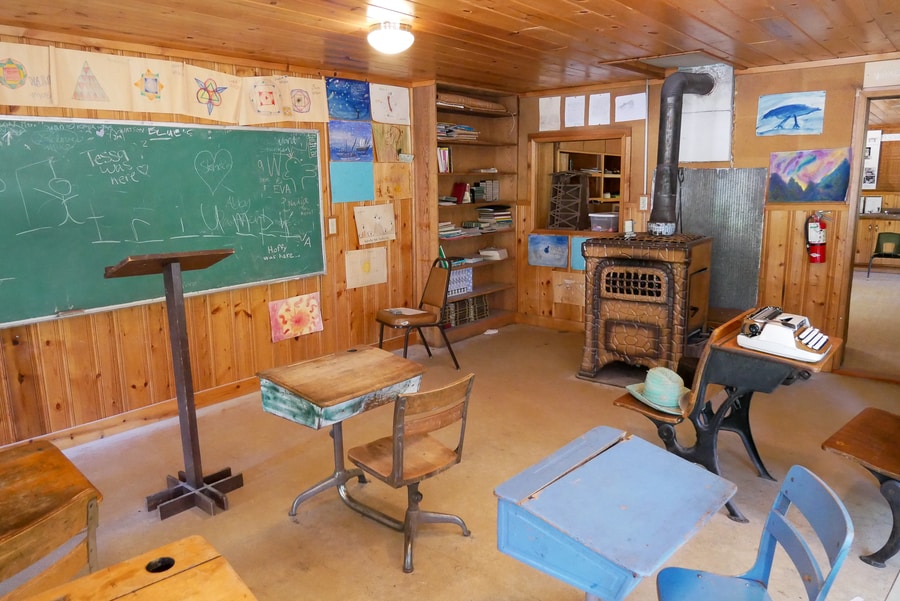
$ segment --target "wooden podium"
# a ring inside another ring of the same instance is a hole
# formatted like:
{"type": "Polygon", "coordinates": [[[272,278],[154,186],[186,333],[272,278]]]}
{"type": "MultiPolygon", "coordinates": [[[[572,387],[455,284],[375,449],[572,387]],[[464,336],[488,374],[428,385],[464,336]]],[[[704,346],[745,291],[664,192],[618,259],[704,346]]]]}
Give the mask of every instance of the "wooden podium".
{"type": "Polygon", "coordinates": [[[216,514],[216,508],[228,509],[226,493],[243,486],[242,474],[232,475],[230,467],[203,477],[190,362],[183,291],[182,271],[205,269],[233,254],[233,248],[187,252],[130,256],[113,266],[106,267],[104,277],[109,278],[163,274],[164,278],[169,329],[185,470],[178,473],[178,477],[167,476],[167,489],[147,497],[147,510],[152,511],[159,507],[160,519],[165,519],[192,507],[199,507],[211,515],[216,514]]]}

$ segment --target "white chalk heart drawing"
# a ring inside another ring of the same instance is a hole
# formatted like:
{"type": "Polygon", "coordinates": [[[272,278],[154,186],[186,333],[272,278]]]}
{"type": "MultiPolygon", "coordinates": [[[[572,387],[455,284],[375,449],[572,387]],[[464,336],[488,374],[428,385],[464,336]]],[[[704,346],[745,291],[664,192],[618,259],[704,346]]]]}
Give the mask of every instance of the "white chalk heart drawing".
{"type": "Polygon", "coordinates": [[[210,151],[201,151],[195,156],[194,167],[196,172],[206,185],[210,192],[214,194],[232,169],[233,161],[231,153],[227,150],[219,150],[215,154],[210,151]]]}

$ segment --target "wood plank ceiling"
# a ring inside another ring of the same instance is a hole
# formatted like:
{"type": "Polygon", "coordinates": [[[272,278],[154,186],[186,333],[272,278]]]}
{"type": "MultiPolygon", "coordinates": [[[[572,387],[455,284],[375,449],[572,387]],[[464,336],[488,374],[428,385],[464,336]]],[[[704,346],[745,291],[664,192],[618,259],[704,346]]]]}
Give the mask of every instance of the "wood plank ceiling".
{"type": "Polygon", "coordinates": [[[304,71],[358,73],[403,82],[434,80],[449,85],[512,94],[663,77],[667,66],[690,66],[702,51],[701,61],[726,63],[741,69],[864,56],[896,59],[900,50],[900,3],[890,0],[452,0],[218,0],[3,0],[0,10],[1,33],[29,35],[35,31],[64,33],[83,38],[161,46],[199,54],[210,54],[275,63],[304,71]],[[381,55],[365,43],[369,26],[383,19],[410,24],[416,37],[413,48],[399,55],[381,55]]]}

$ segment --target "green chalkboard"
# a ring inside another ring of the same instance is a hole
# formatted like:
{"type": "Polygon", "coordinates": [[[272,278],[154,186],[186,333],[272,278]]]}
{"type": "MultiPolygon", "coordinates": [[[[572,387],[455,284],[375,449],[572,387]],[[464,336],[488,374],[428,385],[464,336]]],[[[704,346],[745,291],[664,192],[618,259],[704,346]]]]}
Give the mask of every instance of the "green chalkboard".
{"type": "Polygon", "coordinates": [[[0,324],[18,323],[162,298],[164,291],[162,276],[104,279],[104,270],[128,256],[213,249],[234,248],[234,255],[207,269],[183,273],[185,294],[325,272],[318,131],[302,130],[161,125],[144,123],[56,120],[0,119],[0,324]]]}

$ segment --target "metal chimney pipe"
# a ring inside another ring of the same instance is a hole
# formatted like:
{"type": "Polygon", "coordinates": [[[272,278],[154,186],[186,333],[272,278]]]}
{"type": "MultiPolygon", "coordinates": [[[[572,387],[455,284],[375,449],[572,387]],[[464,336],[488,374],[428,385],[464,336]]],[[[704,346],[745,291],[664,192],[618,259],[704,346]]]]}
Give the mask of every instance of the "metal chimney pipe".
{"type": "Polygon", "coordinates": [[[661,93],[659,136],[658,147],[658,161],[654,182],[653,203],[648,225],[648,232],[655,235],[674,235],[676,226],[676,202],[678,187],[678,177],[683,96],[687,93],[705,95],[712,91],[715,81],[709,73],[695,73],[679,71],[667,77],[663,85],[661,93]]]}

